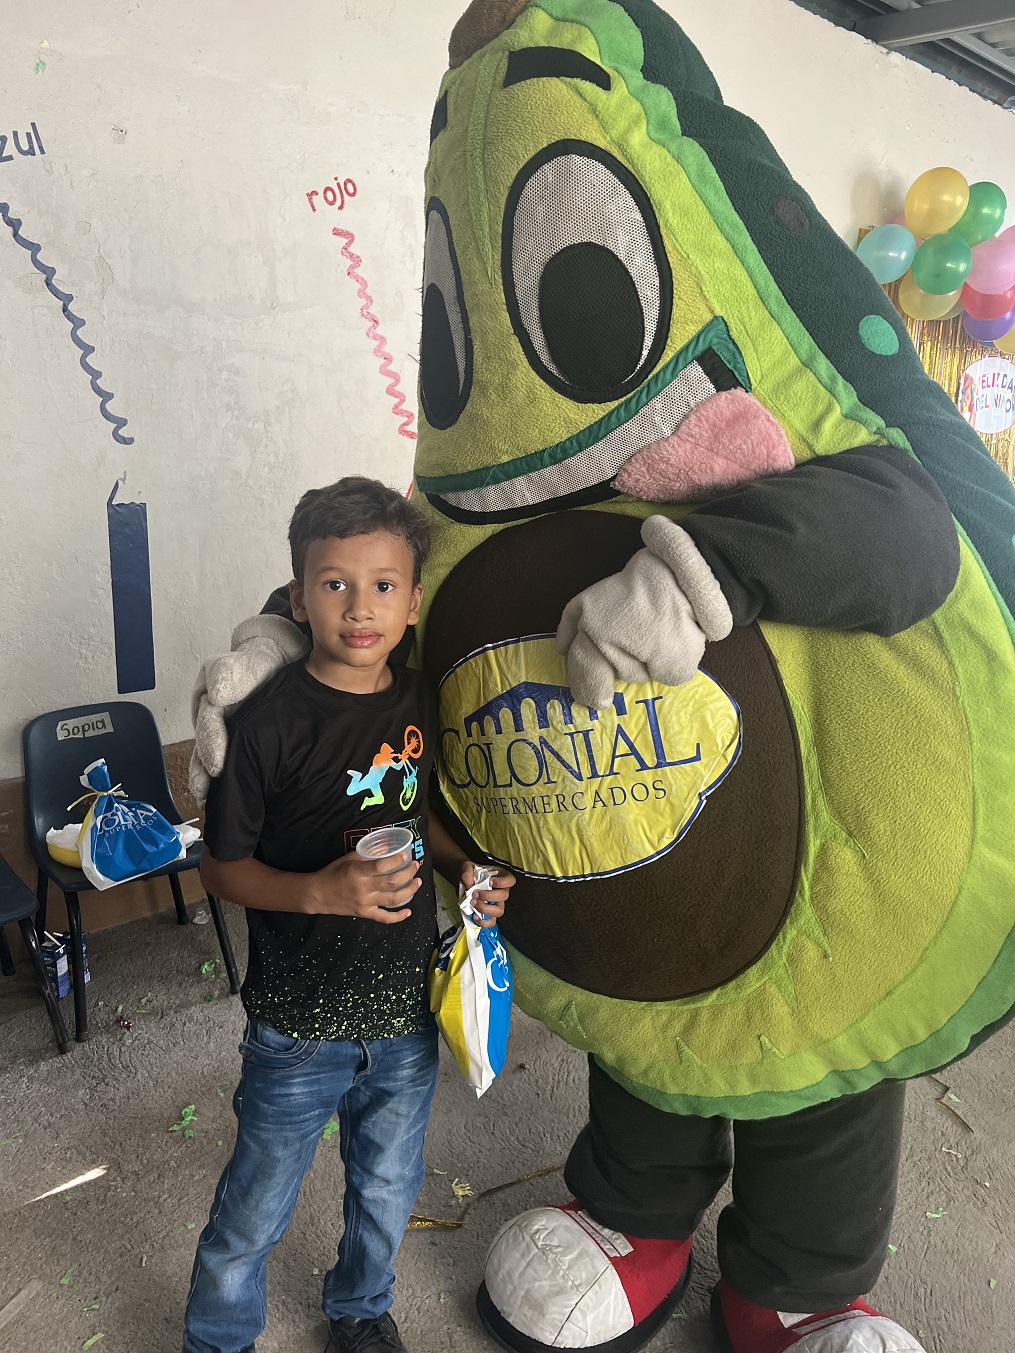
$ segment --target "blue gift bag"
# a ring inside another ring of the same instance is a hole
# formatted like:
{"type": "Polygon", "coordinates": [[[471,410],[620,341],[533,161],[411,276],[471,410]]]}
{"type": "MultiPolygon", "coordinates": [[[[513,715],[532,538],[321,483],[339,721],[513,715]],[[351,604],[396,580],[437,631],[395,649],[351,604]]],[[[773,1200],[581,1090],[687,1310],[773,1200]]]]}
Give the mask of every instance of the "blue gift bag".
{"type": "Polygon", "coordinates": [[[141,876],[185,855],[186,851],[177,828],[171,824],[150,804],[128,800],[119,787],[113,788],[105,761],[101,758],[88,766],[80,778],[93,800],[83,823],[79,840],[81,868],[96,889],[105,889],[141,876]]]}

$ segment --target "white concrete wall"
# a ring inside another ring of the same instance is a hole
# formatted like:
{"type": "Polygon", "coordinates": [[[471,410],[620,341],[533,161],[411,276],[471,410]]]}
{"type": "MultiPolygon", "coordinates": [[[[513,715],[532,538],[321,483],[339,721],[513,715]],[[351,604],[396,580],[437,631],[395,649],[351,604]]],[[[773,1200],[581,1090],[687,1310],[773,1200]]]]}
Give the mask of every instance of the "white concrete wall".
{"type": "MultiPolygon", "coordinates": [[[[0,192],[87,324],[82,332],[133,446],[117,445],[70,342],[70,327],[23,249],[0,227],[0,777],[20,774],[19,729],[37,711],[116,696],[105,503],[115,479],[127,471],[126,494],[148,503],[158,686],[145,695],[168,742],[189,735],[188,692],[200,657],[225,648],[231,627],[289,575],[284,528],[299,492],[353,470],[407,484],[413,444],[399,434],[332,225],[349,228],[410,406],[414,407],[421,240],[421,187],[429,121],[450,29],[465,0],[306,0],[280,5],[271,0],[34,1],[5,9],[0,47],[0,135],[38,127],[47,153],[0,163],[0,192]],[[354,179],[359,193],[342,213],[305,197],[338,177],[354,179]]],[[[1002,184],[1015,202],[1015,118],[921,68],[835,28],[785,0],[668,0],[667,6],[706,53],[730,102],[756,117],[835,227],[852,239],[858,225],[890,218],[916,174],[942,162],[1002,184]]]]}

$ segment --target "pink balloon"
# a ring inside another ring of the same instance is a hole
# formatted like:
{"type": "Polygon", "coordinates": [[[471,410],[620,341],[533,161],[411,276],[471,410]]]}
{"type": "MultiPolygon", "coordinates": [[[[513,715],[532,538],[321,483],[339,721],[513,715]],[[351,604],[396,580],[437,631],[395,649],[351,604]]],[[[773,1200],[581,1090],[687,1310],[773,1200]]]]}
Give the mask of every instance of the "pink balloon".
{"type": "MultiPolygon", "coordinates": [[[[890,224],[898,225],[908,229],[906,222],[906,215],[904,210],[893,217],[890,224]]],[[[917,249],[925,242],[923,238],[914,236],[917,249]]]]}
{"type": "Polygon", "coordinates": [[[1000,236],[978,245],[973,249],[973,268],[966,282],[972,290],[990,295],[1005,292],[1015,284],[1015,233],[1006,238],[1000,236]]]}

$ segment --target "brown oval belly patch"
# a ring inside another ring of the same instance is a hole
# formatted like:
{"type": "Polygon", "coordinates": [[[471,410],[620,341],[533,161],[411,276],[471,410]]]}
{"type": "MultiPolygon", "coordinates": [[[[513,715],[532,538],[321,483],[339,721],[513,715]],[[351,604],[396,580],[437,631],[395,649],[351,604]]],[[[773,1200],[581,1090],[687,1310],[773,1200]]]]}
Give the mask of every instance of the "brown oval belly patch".
{"type": "MultiPolygon", "coordinates": [[[[661,858],[614,877],[563,883],[519,877],[500,928],[509,941],[540,966],[573,985],[611,997],[647,1001],[673,1000],[715,989],[755,964],[784,924],[796,884],[802,827],[800,758],[794,726],[774,660],[757,626],[735,629],[729,639],[707,646],[702,666],[741,707],[743,735],[741,756],[681,841],[661,858]]],[[[639,519],[586,510],[549,515],[499,532],[466,556],[446,578],[430,605],[423,664],[435,687],[458,661],[481,646],[526,635],[554,632],[565,604],[578,592],[622,568],[641,546],[639,519]]],[[[458,820],[439,802],[436,807],[452,833],[473,858],[485,858],[458,820]]],[[[547,830],[567,831],[566,813],[547,816],[547,830]]]]}

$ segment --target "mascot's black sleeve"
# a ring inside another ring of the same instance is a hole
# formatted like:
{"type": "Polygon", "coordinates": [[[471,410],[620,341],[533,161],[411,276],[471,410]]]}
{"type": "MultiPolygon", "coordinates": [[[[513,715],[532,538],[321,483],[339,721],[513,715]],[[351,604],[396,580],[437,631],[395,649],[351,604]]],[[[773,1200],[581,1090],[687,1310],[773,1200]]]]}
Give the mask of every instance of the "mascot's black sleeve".
{"type": "Polygon", "coordinates": [[[740,490],[695,509],[680,521],[715,575],[738,626],[760,619],[819,628],[864,630],[884,636],[896,634],[931,615],[949,596],[960,568],[958,536],[948,504],[932,478],[910,454],[891,446],[869,446],[811,459],[787,473],[753,481],[740,490]]]}
{"type": "MultiPolygon", "coordinates": [[[[260,613],[265,614],[277,615],[296,624],[310,641],[312,634],[309,624],[293,621],[288,586],[284,585],[274,590],[265,603],[260,613]]],[[[400,642],[392,652],[390,660],[392,665],[403,668],[407,665],[412,649],[414,637],[414,626],[409,626],[400,642]]]]}

